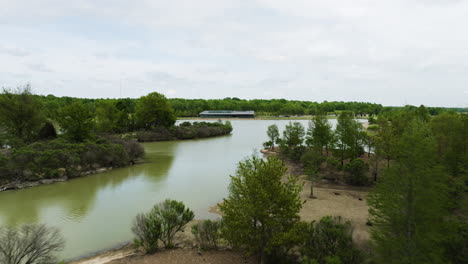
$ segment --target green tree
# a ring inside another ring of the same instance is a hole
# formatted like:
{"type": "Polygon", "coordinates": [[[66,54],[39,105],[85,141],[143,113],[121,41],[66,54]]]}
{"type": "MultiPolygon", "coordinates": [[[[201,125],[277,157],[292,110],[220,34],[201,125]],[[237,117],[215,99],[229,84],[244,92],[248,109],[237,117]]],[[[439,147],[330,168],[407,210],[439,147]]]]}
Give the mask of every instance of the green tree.
{"type": "Polygon", "coordinates": [[[0,94],[0,127],[4,129],[7,137],[10,136],[14,136],[8,142],[14,145],[15,143],[15,138],[23,142],[28,143],[35,140],[38,132],[45,120],[42,114],[42,104],[31,92],[31,87],[27,84],[26,86],[17,88],[16,90],[10,90],[4,89],[2,94],[0,94]]]}
{"type": "Polygon", "coordinates": [[[325,115],[319,113],[313,117],[310,123],[309,122],[309,127],[307,131],[306,140],[306,144],[310,147],[318,149],[321,151],[325,150],[328,156],[328,149],[332,142],[333,138],[333,134],[332,127],[325,115]]]}
{"type": "Polygon", "coordinates": [[[279,138],[280,134],[279,133],[278,126],[275,124],[268,126],[267,133],[267,135],[272,143],[272,148],[274,151],[274,145],[278,143],[279,138]]]}
{"type": "Polygon", "coordinates": [[[290,123],[286,125],[284,132],[283,130],[283,137],[281,141],[283,143],[289,148],[296,147],[303,144],[305,133],[305,132],[304,128],[302,124],[298,122],[288,122],[290,123]]]}
{"type": "Polygon", "coordinates": [[[317,149],[310,149],[305,152],[301,158],[301,162],[303,165],[305,174],[306,174],[311,182],[310,189],[310,198],[316,198],[314,195],[314,187],[315,183],[320,179],[319,174],[321,165],[325,160],[325,158],[321,152],[317,151],[317,149]]]}
{"type": "Polygon", "coordinates": [[[280,141],[281,155],[288,157],[292,160],[299,161],[305,151],[305,146],[303,146],[305,132],[304,128],[302,124],[298,122],[290,122],[286,126],[283,132],[283,137],[280,141]]]}
{"type": "Polygon", "coordinates": [[[440,242],[443,232],[444,217],[446,216],[447,196],[446,177],[436,165],[435,148],[435,142],[427,123],[417,120],[413,120],[397,142],[395,157],[395,165],[387,169],[374,190],[368,197],[372,225],[371,234],[378,260],[384,263],[412,264],[419,263],[443,263],[440,242]]]}
{"type": "Polygon", "coordinates": [[[337,143],[337,151],[340,157],[342,167],[344,164],[344,160],[348,157],[352,159],[357,158],[363,150],[362,143],[361,133],[362,129],[362,125],[356,120],[351,112],[344,111],[340,114],[338,118],[338,122],[335,131],[335,136],[337,143]]]}
{"type": "Polygon", "coordinates": [[[120,113],[116,106],[116,102],[106,100],[99,103],[96,109],[96,127],[99,132],[111,133],[118,132],[121,128],[118,123],[119,115],[120,113]]]}
{"type": "Polygon", "coordinates": [[[249,254],[255,254],[259,256],[260,263],[264,263],[268,260],[285,253],[289,244],[285,239],[285,234],[289,232],[299,220],[299,211],[302,205],[299,195],[301,187],[292,176],[287,182],[281,182],[286,170],[282,162],[275,158],[262,159],[258,157],[252,157],[239,163],[236,173],[231,179],[228,198],[220,206],[223,217],[223,236],[230,244],[245,250],[249,254]]]}
{"type": "Polygon", "coordinates": [[[175,124],[176,119],[173,108],[165,96],[156,92],[154,92],[142,97],[141,96],[136,107],[136,118],[137,126],[146,130],[149,130],[156,127],[169,127],[175,124]]]}
{"type": "Polygon", "coordinates": [[[468,135],[468,118],[466,115],[453,112],[446,112],[434,117],[431,121],[431,127],[437,141],[437,152],[442,164],[446,167],[452,176],[458,176],[462,174],[467,163],[468,135]]]}
{"type": "Polygon", "coordinates": [[[93,130],[95,126],[94,118],[94,114],[91,109],[80,101],[77,101],[63,107],[59,110],[58,123],[65,136],[76,142],[82,142],[86,139],[90,138],[93,130]]]}
{"type": "Polygon", "coordinates": [[[380,156],[384,157],[387,161],[387,168],[390,167],[390,162],[395,153],[395,149],[397,137],[395,130],[391,121],[384,117],[379,116],[378,121],[378,128],[377,133],[375,137],[375,150],[380,156]]]}

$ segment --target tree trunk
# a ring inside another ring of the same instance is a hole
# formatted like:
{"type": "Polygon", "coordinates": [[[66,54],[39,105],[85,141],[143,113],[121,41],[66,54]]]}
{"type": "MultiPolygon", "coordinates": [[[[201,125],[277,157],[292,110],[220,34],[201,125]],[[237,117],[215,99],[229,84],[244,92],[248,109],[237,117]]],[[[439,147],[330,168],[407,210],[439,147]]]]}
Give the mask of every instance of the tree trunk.
{"type": "Polygon", "coordinates": [[[315,181],[311,180],[310,191],[310,198],[316,198],[314,195],[314,190],[313,192],[314,186],[314,182],[315,181]]]}

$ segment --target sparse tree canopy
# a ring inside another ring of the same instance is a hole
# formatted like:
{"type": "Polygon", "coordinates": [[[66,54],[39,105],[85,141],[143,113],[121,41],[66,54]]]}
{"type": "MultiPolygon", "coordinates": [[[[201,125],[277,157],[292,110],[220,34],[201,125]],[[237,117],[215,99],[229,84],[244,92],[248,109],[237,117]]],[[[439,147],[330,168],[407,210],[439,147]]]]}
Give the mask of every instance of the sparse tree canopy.
{"type": "Polygon", "coordinates": [[[148,130],[157,127],[169,127],[175,124],[176,118],[172,107],[169,102],[164,95],[160,94],[156,92],[154,92],[140,98],[138,103],[136,107],[136,115],[137,123],[138,127],[148,130]]]}
{"type": "Polygon", "coordinates": [[[258,255],[262,263],[275,255],[280,255],[287,250],[285,236],[299,220],[299,213],[302,203],[299,197],[301,186],[297,184],[295,179],[291,178],[285,184],[281,180],[287,170],[281,161],[275,158],[262,159],[257,157],[253,157],[239,163],[236,173],[231,179],[231,183],[229,187],[229,195],[220,206],[223,216],[223,234],[228,242],[235,247],[240,247],[248,253],[258,255]]]}
{"type": "Polygon", "coordinates": [[[64,241],[58,230],[54,228],[50,228],[43,225],[25,225],[18,229],[8,228],[0,228],[0,263],[5,264],[55,264],[57,261],[55,254],[63,249],[64,245],[64,241]]]}

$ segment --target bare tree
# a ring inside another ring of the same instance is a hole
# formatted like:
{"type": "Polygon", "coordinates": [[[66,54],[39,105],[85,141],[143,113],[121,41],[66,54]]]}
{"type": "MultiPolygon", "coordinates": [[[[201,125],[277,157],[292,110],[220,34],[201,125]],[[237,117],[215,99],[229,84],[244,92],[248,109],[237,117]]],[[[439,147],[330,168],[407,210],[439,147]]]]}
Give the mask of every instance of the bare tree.
{"type": "Polygon", "coordinates": [[[64,240],[60,234],[59,230],[55,228],[51,228],[44,225],[25,225],[17,229],[13,228],[4,228],[0,229],[0,263],[9,264],[48,264],[57,263],[55,253],[62,250],[64,246],[64,240]]]}

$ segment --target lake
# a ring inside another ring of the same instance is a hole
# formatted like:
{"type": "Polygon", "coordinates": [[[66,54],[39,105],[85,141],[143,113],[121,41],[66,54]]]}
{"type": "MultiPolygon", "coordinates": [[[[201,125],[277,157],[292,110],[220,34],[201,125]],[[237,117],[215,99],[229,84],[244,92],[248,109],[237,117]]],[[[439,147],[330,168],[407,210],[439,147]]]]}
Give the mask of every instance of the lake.
{"type": "MultiPolygon", "coordinates": [[[[114,247],[124,242],[132,240],[131,225],[136,214],[147,211],[155,204],[167,198],[181,200],[196,213],[195,219],[218,218],[213,214],[208,212],[209,208],[222,200],[228,193],[227,189],[230,180],[229,175],[234,173],[238,162],[260,150],[263,142],[267,141],[266,130],[269,125],[277,124],[281,132],[289,120],[232,120],[233,130],[231,135],[213,138],[194,140],[144,143],[146,163],[54,184],[0,193],[0,226],[16,226],[29,223],[42,223],[59,228],[66,241],[66,246],[60,257],[64,259],[70,259],[91,254],[97,251],[114,247]]],[[[306,128],[308,120],[299,120],[306,128]]],[[[331,123],[336,125],[336,120],[332,119],[331,123]]]]}

